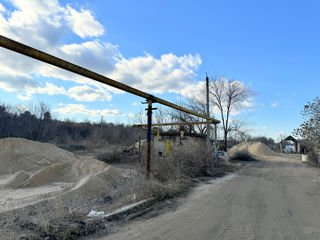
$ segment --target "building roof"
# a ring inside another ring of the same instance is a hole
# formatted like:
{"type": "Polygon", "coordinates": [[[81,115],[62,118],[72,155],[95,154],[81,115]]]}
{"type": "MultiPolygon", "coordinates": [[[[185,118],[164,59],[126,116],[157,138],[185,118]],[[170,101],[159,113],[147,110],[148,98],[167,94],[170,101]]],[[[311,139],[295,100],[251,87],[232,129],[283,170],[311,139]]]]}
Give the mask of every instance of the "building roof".
{"type": "Polygon", "coordinates": [[[293,137],[291,135],[284,139],[285,140],[290,140],[295,142],[299,141],[293,137]]]}

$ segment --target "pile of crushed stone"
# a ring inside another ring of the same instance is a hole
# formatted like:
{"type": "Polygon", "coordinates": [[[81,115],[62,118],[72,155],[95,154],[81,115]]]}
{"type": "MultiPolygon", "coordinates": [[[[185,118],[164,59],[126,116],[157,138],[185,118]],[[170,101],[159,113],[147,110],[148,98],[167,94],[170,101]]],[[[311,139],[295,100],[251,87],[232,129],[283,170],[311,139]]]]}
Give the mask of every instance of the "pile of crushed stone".
{"type": "Polygon", "coordinates": [[[243,142],[239,144],[234,146],[228,151],[230,156],[230,158],[234,159],[245,160],[255,160],[261,158],[259,157],[268,156],[278,156],[278,153],[277,153],[272,150],[266,145],[264,143],[258,142],[243,142]]]}
{"type": "MultiPolygon", "coordinates": [[[[35,193],[35,199],[39,189],[43,190],[52,187],[60,187],[59,191],[55,192],[54,197],[63,200],[73,199],[75,197],[83,199],[91,199],[110,194],[119,184],[123,184],[125,180],[118,169],[108,165],[105,163],[90,157],[82,157],[57,147],[51,144],[38,142],[20,138],[8,138],[4,139],[0,139],[0,177],[2,180],[0,183],[0,190],[11,189],[18,192],[30,189],[35,193]]],[[[47,194],[52,198],[52,193],[47,194]]]]}

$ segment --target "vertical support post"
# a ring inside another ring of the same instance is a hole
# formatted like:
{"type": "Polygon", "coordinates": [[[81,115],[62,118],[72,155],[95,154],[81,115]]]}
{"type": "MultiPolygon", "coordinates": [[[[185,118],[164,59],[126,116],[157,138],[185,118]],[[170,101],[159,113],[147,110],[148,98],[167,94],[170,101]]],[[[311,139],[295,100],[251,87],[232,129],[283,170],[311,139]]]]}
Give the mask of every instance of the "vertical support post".
{"type": "Polygon", "coordinates": [[[139,143],[139,147],[138,145],[139,151],[139,163],[141,163],[141,158],[142,154],[141,147],[141,127],[139,127],[138,129],[139,143]]]}
{"type": "Polygon", "coordinates": [[[217,145],[218,147],[217,140],[217,124],[214,124],[215,136],[215,151],[217,151],[217,145]]]}
{"type": "Polygon", "coordinates": [[[152,116],[152,101],[150,100],[148,100],[147,117],[148,117],[147,124],[147,155],[146,172],[146,178],[149,179],[150,177],[150,169],[151,163],[150,165],[151,157],[151,134],[152,116]]]}
{"type": "MultiPolygon", "coordinates": [[[[207,114],[208,118],[210,116],[209,109],[209,79],[206,73],[206,106],[207,114]]],[[[211,150],[210,143],[210,124],[208,119],[207,122],[207,133],[206,144],[209,152],[211,150]]]]}

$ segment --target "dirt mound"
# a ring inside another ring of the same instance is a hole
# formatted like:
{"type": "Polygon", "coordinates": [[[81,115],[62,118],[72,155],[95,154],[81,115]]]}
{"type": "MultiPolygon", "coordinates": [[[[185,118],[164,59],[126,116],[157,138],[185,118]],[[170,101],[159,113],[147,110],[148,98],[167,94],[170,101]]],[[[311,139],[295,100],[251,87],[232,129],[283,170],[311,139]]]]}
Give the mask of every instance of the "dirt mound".
{"type": "Polygon", "coordinates": [[[115,168],[110,166],[106,171],[93,175],[88,175],[77,182],[71,189],[64,193],[61,197],[62,200],[67,201],[76,199],[79,200],[83,200],[102,197],[109,194],[117,188],[117,186],[125,183],[125,178],[122,177],[119,171],[115,168]]]}
{"type": "Polygon", "coordinates": [[[239,144],[234,146],[229,150],[229,154],[232,159],[253,160],[260,158],[258,157],[267,156],[278,156],[278,154],[272,150],[266,145],[264,143],[258,142],[243,142],[239,144]]]}
{"type": "Polygon", "coordinates": [[[52,144],[36,142],[20,138],[8,138],[6,139],[0,139],[0,174],[12,174],[5,184],[5,187],[35,187],[49,184],[55,182],[75,182],[88,175],[98,174],[106,169],[107,165],[104,163],[93,158],[85,157],[80,157],[72,153],[56,147],[52,144]]]}
{"type": "MultiPolygon", "coordinates": [[[[100,161],[90,157],[81,157],[47,143],[41,143],[19,138],[8,138],[6,139],[0,139],[0,174],[2,181],[0,185],[0,190],[7,191],[12,191],[12,196],[16,196],[17,199],[13,199],[14,205],[18,206],[21,201],[22,206],[39,202],[39,198],[49,200],[55,205],[59,202],[62,207],[65,203],[76,200],[87,200],[106,195],[112,193],[120,184],[126,184],[126,179],[122,175],[120,170],[100,161]]],[[[1,204],[1,191],[0,193],[0,206],[1,204]]]]}
{"type": "Polygon", "coordinates": [[[80,158],[78,156],[72,153],[56,147],[52,144],[36,142],[30,140],[19,138],[7,138],[5,139],[0,139],[0,175],[13,174],[21,170],[29,172],[34,172],[39,170],[45,167],[50,166],[54,164],[63,163],[76,160],[80,158]]]}
{"type": "Polygon", "coordinates": [[[87,158],[82,158],[78,159],[65,163],[61,163],[46,167],[41,169],[31,176],[25,183],[24,187],[35,187],[52,183],[53,182],[75,182],[89,175],[94,175],[107,170],[109,168],[106,164],[95,159],[86,157],[87,158]]]}
{"type": "Polygon", "coordinates": [[[20,171],[19,171],[9,177],[4,185],[5,188],[16,188],[23,187],[23,186],[25,182],[30,176],[31,175],[22,170],[20,171]]]}

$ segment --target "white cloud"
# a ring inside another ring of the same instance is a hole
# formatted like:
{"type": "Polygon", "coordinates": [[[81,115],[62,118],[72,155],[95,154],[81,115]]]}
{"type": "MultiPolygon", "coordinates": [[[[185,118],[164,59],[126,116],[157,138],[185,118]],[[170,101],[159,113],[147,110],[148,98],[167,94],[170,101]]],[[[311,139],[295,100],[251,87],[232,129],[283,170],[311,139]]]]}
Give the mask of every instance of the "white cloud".
{"type": "Polygon", "coordinates": [[[241,114],[242,113],[238,110],[233,110],[232,112],[231,110],[230,116],[237,116],[241,114]]]}
{"type": "Polygon", "coordinates": [[[20,0],[10,0],[11,3],[15,9],[10,11],[8,9],[9,14],[7,20],[1,13],[0,20],[0,29],[3,35],[7,36],[31,45],[37,44],[37,46],[41,48],[55,43],[59,37],[67,32],[67,28],[65,26],[63,17],[65,9],[61,7],[57,1],[53,0],[30,0],[26,1],[20,0]]]}
{"type": "Polygon", "coordinates": [[[196,99],[201,102],[205,102],[205,94],[204,96],[206,84],[205,81],[201,81],[194,84],[189,84],[185,86],[184,87],[181,91],[181,94],[185,97],[193,99],[196,99]]]}
{"type": "MultiPolygon", "coordinates": [[[[104,34],[104,27],[97,21],[89,10],[81,9],[78,11],[70,6],[62,7],[57,0],[12,0],[7,2],[12,4],[15,9],[10,11],[10,14],[7,20],[2,14],[0,22],[2,23],[0,28],[5,35],[30,44],[34,44],[34,40],[38,39],[37,45],[50,47],[50,44],[56,43],[64,35],[72,30],[74,33],[83,38],[88,37],[97,37],[104,34]]],[[[1,6],[2,12],[6,11],[2,4],[1,6]]]]}
{"type": "Polygon", "coordinates": [[[113,45],[109,43],[105,43],[98,40],[89,41],[79,44],[75,44],[63,45],[61,48],[63,55],[62,57],[68,61],[75,62],[79,65],[87,68],[91,70],[96,71],[102,74],[107,74],[111,72],[114,68],[114,66],[118,60],[121,56],[117,46],[113,45]]]}
{"type": "Polygon", "coordinates": [[[120,111],[118,110],[114,110],[105,109],[101,110],[101,115],[106,116],[112,116],[119,115],[120,113],[120,111]]]}
{"type": "MultiPolygon", "coordinates": [[[[90,10],[81,8],[77,10],[68,5],[63,7],[57,0],[7,0],[13,8],[7,9],[1,4],[0,9],[0,31],[2,35],[8,37],[84,67],[115,79],[136,88],[153,93],[173,92],[178,93],[186,86],[194,83],[195,73],[202,61],[199,54],[178,56],[172,53],[164,54],[158,59],[148,54],[128,59],[122,56],[117,46],[97,39],[106,31],[90,10]],[[86,39],[76,43],[62,44],[64,37],[74,34],[86,39]]],[[[43,94],[65,94],[78,101],[111,101],[111,93],[123,93],[121,91],[78,75],[40,62],[4,49],[0,49],[0,88],[6,91],[19,91],[19,98],[31,98],[32,94],[38,93],[43,94]],[[43,85],[35,79],[39,76],[52,77],[75,82],[84,86],[75,87],[68,90],[52,85],[43,85]]]]}
{"type": "Polygon", "coordinates": [[[241,102],[240,103],[240,107],[245,108],[254,108],[255,106],[255,104],[251,102],[247,101],[243,101],[241,102]]]}
{"type": "Polygon", "coordinates": [[[215,105],[211,107],[211,110],[212,114],[216,115],[215,116],[220,114],[220,109],[216,106],[218,105],[215,105]]]}
{"type": "Polygon", "coordinates": [[[66,89],[65,91],[64,87],[59,87],[51,83],[46,82],[45,85],[45,87],[39,87],[36,89],[36,93],[52,95],[60,95],[58,94],[66,95],[66,89]]]}
{"type": "Polygon", "coordinates": [[[139,105],[138,104],[137,102],[134,102],[130,105],[135,106],[139,105]]]}
{"type": "MultiPolygon", "coordinates": [[[[7,2],[14,7],[13,10],[7,10],[1,4],[0,19],[0,31],[2,35],[32,46],[60,57],[97,71],[104,73],[112,71],[115,63],[112,57],[118,57],[117,46],[107,43],[102,43],[97,40],[91,41],[87,41],[83,43],[60,46],[62,38],[68,34],[70,35],[71,25],[74,30],[84,38],[85,34],[78,31],[80,25],[82,30],[86,32],[88,36],[98,36],[103,34],[103,28],[93,17],[90,11],[82,9],[78,11],[69,6],[65,7],[61,6],[57,0],[30,0],[26,1],[18,0],[12,0],[7,2]],[[78,46],[77,52],[70,51],[78,46]],[[9,12],[4,15],[4,11],[9,12]]],[[[34,80],[34,75],[55,77],[82,83],[91,82],[93,86],[98,84],[97,83],[71,73],[18,54],[1,48],[0,51],[0,71],[2,76],[0,76],[0,87],[6,91],[29,90],[29,93],[31,87],[35,88],[40,84],[34,80]],[[11,84],[11,79],[16,80],[23,77],[29,81],[24,84],[11,84]],[[30,84],[32,80],[32,86],[25,86],[30,84]],[[2,77],[4,75],[8,76],[2,77]]]]}
{"type": "Polygon", "coordinates": [[[278,106],[278,103],[276,102],[274,103],[273,103],[269,106],[273,108],[278,106]]]}
{"type": "Polygon", "coordinates": [[[104,34],[104,27],[96,20],[95,20],[90,11],[83,9],[80,10],[80,12],[74,9],[69,6],[67,6],[67,12],[66,19],[70,25],[73,31],[78,35],[83,38],[88,37],[96,37],[100,36],[104,34]]]}
{"type": "MultiPolygon", "coordinates": [[[[16,96],[22,100],[31,100],[32,95],[36,94],[59,95],[64,95],[74,99],[78,101],[90,102],[97,101],[111,101],[112,97],[109,92],[109,91],[103,88],[98,88],[94,89],[86,85],[72,87],[67,90],[63,87],[59,87],[51,83],[46,82],[44,86],[27,87],[25,91],[26,95],[24,96],[20,93],[16,96]]],[[[17,89],[11,89],[10,86],[6,86],[7,91],[13,91],[17,89]]],[[[0,81],[0,87],[2,86],[0,81]]]]}
{"type": "Polygon", "coordinates": [[[113,98],[112,97],[109,93],[109,92],[104,89],[94,89],[86,85],[82,85],[84,86],[79,86],[73,87],[69,89],[67,95],[72,98],[76,99],[78,101],[92,102],[95,101],[109,101],[113,98]]]}
{"type": "Polygon", "coordinates": [[[136,114],[132,112],[128,114],[128,117],[131,118],[135,118],[136,116],[136,114]]]}
{"type": "Polygon", "coordinates": [[[20,74],[13,75],[2,72],[1,71],[1,66],[0,69],[0,88],[8,92],[13,92],[22,89],[26,89],[24,90],[36,88],[38,85],[39,84],[28,75],[24,75],[20,74]]]}
{"type": "Polygon", "coordinates": [[[250,126],[246,128],[248,132],[256,132],[258,129],[259,128],[254,126],[250,126]]]}
{"type": "MultiPolygon", "coordinates": [[[[193,84],[189,84],[184,87],[181,91],[181,93],[184,97],[194,99],[199,102],[204,103],[206,103],[206,85],[205,81],[200,81],[198,82],[193,84]]],[[[256,106],[253,102],[254,98],[253,96],[249,96],[246,100],[242,101],[236,105],[233,106],[232,111],[229,115],[236,116],[240,114],[244,111],[255,108],[256,106]]],[[[217,105],[213,105],[215,106],[211,106],[211,110],[212,114],[216,115],[220,115],[220,110],[217,105]]],[[[239,86],[244,88],[245,87],[244,83],[243,83],[239,81],[234,81],[233,84],[239,84],[239,86]]],[[[227,107],[226,101],[222,100],[222,106],[225,113],[226,111],[226,105],[227,107]]],[[[222,80],[222,84],[226,84],[227,79],[222,77],[221,80],[222,80]]]]}
{"type": "Polygon", "coordinates": [[[121,114],[119,110],[112,110],[108,109],[96,110],[88,109],[82,104],[68,104],[64,106],[66,107],[57,108],[52,111],[57,112],[66,115],[75,115],[77,114],[90,116],[94,117],[101,116],[113,116],[121,114]]]}
{"type": "MultiPolygon", "coordinates": [[[[24,88],[25,92],[26,95],[24,96],[20,94],[17,95],[18,98],[22,100],[30,100],[33,94],[40,94],[55,95],[59,95],[59,94],[63,95],[67,95],[67,93],[64,87],[59,87],[51,83],[47,82],[46,81],[45,86],[43,86],[40,84],[35,85],[30,87],[26,87],[24,88]]],[[[18,88],[14,90],[20,90],[20,88],[18,88]]],[[[0,86],[1,88],[1,84],[0,86]]]]}
{"type": "Polygon", "coordinates": [[[264,129],[264,130],[268,128],[267,126],[263,126],[262,129],[264,129]]]}
{"type": "Polygon", "coordinates": [[[30,100],[31,98],[31,97],[27,95],[25,96],[24,96],[20,94],[19,95],[18,93],[17,98],[24,101],[26,100],[30,100]]]}
{"type": "Polygon", "coordinates": [[[115,70],[111,73],[110,77],[114,79],[118,80],[131,86],[146,91],[156,93],[162,93],[166,91],[171,92],[178,92],[187,85],[194,82],[195,72],[201,63],[201,59],[200,55],[186,55],[179,57],[171,53],[162,55],[160,59],[155,58],[149,54],[139,57],[129,59],[121,58],[115,65],[115,70]]]}

